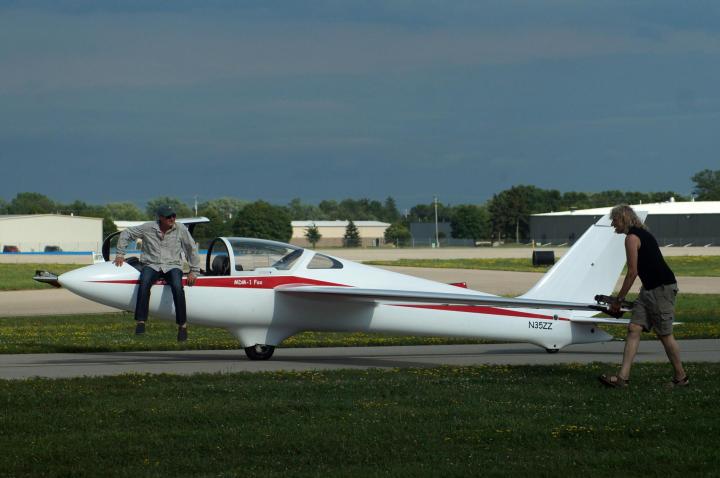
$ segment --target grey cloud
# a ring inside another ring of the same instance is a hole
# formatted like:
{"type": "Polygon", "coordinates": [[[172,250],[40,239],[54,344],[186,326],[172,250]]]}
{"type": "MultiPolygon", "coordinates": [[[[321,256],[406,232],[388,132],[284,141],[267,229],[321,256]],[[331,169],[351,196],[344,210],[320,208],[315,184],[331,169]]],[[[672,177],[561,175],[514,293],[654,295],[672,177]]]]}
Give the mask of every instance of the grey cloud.
{"type": "Polygon", "coordinates": [[[150,2],[3,2],[0,6],[0,161],[14,166],[0,174],[0,187],[7,200],[22,190],[40,190],[59,200],[145,200],[159,176],[174,188],[166,193],[179,196],[191,191],[206,197],[229,195],[283,202],[297,196],[307,200],[394,195],[403,208],[439,195],[444,202],[479,202],[506,187],[521,183],[567,190],[637,189],[644,190],[689,189],[689,177],[701,168],[716,168],[719,66],[718,30],[711,19],[697,20],[703,4],[659,2],[492,1],[246,2],[150,2]],[[648,161],[659,166],[651,175],[642,173],[648,161]]]}
{"type": "Polygon", "coordinates": [[[574,26],[538,26],[484,30],[476,27],[447,28],[442,26],[426,30],[412,30],[380,24],[338,24],[311,19],[256,22],[236,16],[225,17],[208,15],[190,16],[174,13],[121,16],[93,13],[79,16],[21,11],[9,13],[0,18],[0,29],[5,40],[0,47],[0,56],[6,68],[0,80],[0,93],[119,86],[130,88],[154,86],[208,84],[239,79],[312,75],[346,75],[419,72],[444,68],[521,63],[543,60],[558,60],[610,55],[698,52],[720,53],[720,38],[716,32],[667,31],[657,38],[637,36],[633,32],[610,30],[597,26],[585,29],[574,26]],[[22,27],[29,24],[35,25],[31,30],[22,27]]]}

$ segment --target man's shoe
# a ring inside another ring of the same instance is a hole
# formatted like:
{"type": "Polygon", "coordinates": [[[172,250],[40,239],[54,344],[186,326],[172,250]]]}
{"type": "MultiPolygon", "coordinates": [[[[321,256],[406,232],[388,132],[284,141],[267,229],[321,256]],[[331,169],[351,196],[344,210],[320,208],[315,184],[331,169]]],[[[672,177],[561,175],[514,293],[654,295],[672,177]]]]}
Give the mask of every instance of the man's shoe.
{"type": "Polygon", "coordinates": [[[145,323],[143,322],[138,322],[136,325],[135,331],[135,335],[141,335],[145,333],[145,323]]]}
{"type": "Polygon", "coordinates": [[[187,331],[187,327],[179,327],[178,329],[177,340],[178,342],[182,342],[186,341],[188,336],[187,331]]]}
{"type": "Polygon", "coordinates": [[[679,379],[673,378],[672,381],[667,384],[667,387],[672,389],[673,388],[684,387],[689,386],[689,377],[686,375],[683,379],[679,379]]]}

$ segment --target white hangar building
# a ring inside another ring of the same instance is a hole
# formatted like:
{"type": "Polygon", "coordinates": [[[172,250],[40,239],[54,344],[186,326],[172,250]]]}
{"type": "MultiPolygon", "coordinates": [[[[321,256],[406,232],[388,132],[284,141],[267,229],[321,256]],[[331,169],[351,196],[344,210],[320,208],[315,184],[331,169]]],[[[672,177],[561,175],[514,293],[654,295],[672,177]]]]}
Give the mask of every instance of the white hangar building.
{"type": "MultiPolygon", "coordinates": [[[[293,231],[291,241],[292,244],[302,247],[312,247],[305,236],[307,229],[315,224],[319,231],[322,237],[315,247],[343,247],[343,240],[349,221],[336,220],[334,221],[291,221],[293,231]]],[[[358,230],[361,242],[361,247],[378,247],[384,244],[384,232],[391,224],[377,221],[353,221],[358,230]]]]}
{"type": "MultiPolygon", "coordinates": [[[[637,211],[644,211],[648,213],[645,223],[661,246],[720,246],[720,201],[704,201],[676,202],[671,200],[671,202],[640,204],[630,206],[637,211]]],[[[530,216],[530,236],[536,243],[557,245],[572,244],[588,227],[610,211],[612,207],[536,214],[530,216]]]]}
{"type": "Polygon", "coordinates": [[[21,252],[37,252],[52,251],[77,252],[95,252],[101,249],[103,238],[103,218],[49,214],[35,214],[33,215],[0,215],[0,250],[16,248],[21,252]]]}

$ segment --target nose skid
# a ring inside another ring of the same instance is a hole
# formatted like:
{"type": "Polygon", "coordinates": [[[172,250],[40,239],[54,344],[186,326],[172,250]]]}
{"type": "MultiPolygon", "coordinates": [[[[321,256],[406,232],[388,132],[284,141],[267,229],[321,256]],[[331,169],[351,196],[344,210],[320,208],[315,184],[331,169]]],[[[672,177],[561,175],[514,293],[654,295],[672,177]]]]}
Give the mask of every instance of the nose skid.
{"type": "Polygon", "coordinates": [[[48,271],[42,270],[36,270],[35,275],[33,279],[38,282],[45,283],[57,288],[61,288],[61,284],[58,280],[57,274],[48,271]]]}

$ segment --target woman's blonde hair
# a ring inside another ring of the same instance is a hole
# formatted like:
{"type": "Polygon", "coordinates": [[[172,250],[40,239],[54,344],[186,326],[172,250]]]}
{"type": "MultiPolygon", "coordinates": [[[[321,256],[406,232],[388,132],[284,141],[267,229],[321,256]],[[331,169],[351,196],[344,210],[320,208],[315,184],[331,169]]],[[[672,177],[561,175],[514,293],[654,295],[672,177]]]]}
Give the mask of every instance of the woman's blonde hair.
{"type": "Polygon", "coordinates": [[[645,226],[643,223],[631,207],[625,204],[616,206],[611,210],[610,217],[617,227],[618,227],[625,233],[627,233],[631,227],[637,227],[645,230],[645,226]]]}

